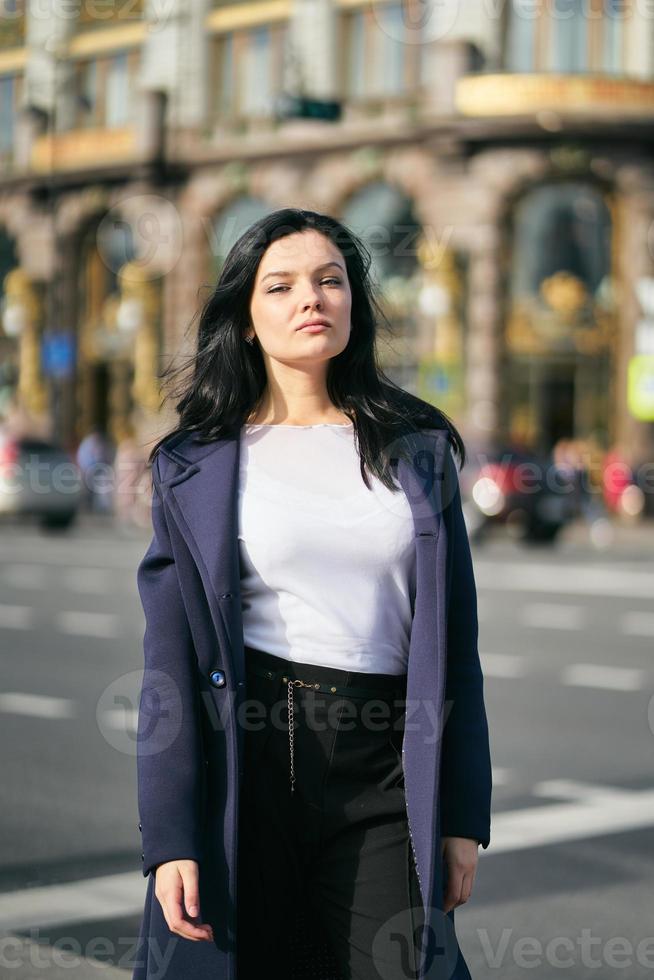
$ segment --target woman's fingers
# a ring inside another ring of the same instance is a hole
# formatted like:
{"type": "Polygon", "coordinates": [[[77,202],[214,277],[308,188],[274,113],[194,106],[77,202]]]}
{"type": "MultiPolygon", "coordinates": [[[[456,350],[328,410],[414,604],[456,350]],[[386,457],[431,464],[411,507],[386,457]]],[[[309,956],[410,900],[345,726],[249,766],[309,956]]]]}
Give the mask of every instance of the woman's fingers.
{"type": "Polygon", "coordinates": [[[443,899],[443,910],[445,914],[468,901],[472,891],[477,864],[477,854],[476,847],[472,848],[467,838],[449,838],[443,849],[446,864],[447,878],[443,899]]]}
{"type": "Polygon", "coordinates": [[[182,878],[185,910],[191,918],[199,917],[200,910],[199,905],[199,881],[197,871],[183,866],[179,869],[182,878]]]}
{"type": "Polygon", "coordinates": [[[213,931],[211,925],[191,922],[188,917],[199,918],[199,891],[197,863],[192,861],[169,862],[156,868],[155,877],[155,894],[161,905],[165,920],[170,931],[193,941],[213,941],[213,931]],[[196,913],[190,912],[193,908],[197,909],[196,913]]]}

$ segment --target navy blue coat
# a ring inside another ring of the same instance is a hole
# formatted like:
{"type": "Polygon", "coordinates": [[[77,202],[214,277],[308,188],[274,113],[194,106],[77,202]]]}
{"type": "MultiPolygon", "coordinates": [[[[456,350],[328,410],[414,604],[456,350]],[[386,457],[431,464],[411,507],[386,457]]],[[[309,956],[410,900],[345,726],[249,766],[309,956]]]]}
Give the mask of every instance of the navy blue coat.
{"type": "MultiPolygon", "coordinates": [[[[207,445],[198,442],[192,432],[175,433],[164,442],[153,463],[152,541],[138,568],[137,581],[145,616],[144,670],[139,713],[137,767],[143,874],[148,878],[141,932],[135,956],[134,980],[236,980],[236,876],[239,788],[243,770],[243,728],[235,721],[239,704],[246,698],[237,519],[239,428],[207,445]],[[201,918],[213,926],[214,942],[188,940],[170,932],[154,892],[155,866],[173,859],[194,859],[199,863],[201,918]]],[[[407,814],[426,917],[423,949],[442,949],[429,970],[423,969],[418,980],[469,980],[470,975],[456,940],[453,911],[443,916],[444,863],[441,856],[441,834],[477,838],[485,848],[490,840],[491,771],[488,730],[478,649],[477,598],[468,538],[463,518],[457,468],[444,430],[432,429],[399,438],[396,476],[410,503],[415,524],[417,573],[407,677],[407,712],[403,749],[407,814]]]]}

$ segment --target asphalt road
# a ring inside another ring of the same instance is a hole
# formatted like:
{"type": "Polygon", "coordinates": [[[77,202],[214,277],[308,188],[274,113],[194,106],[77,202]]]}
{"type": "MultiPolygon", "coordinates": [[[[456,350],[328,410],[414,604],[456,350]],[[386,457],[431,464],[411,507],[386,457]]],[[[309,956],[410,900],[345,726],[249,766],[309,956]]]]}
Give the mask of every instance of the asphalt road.
{"type": "MultiPolygon", "coordinates": [[[[555,548],[528,549],[501,538],[474,549],[480,620],[480,641],[494,770],[492,841],[481,854],[472,898],[456,912],[457,933],[474,978],[642,978],[654,973],[654,925],[652,921],[654,866],[654,570],[650,549],[635,537],[631,546],[596,552],[581,535],[567,537],[555,548]]],[[[30,526],[0,529],[0,746],[3,778],[0,782],[0,977],[25,978],[44,974],[56,978],[128,978],[145,887],[140,860],[133,729],[142,658],[143,617],[135,583],[135,569],[150,539],[147,532],[122,533],[88,520],[70,533],[45,534],[30,526]]]]}

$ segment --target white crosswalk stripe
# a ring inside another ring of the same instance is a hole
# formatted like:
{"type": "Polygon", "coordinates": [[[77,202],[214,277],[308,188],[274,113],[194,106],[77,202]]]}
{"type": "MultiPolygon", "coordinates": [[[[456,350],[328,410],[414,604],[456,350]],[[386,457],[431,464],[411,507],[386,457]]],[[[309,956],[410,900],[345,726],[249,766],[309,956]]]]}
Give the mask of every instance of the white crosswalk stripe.
{"type": "Polygon", "coordinates": [[[559,779],[546,781],[536,784],[532,791],[536,796],[553,798],[560,797],[569,798],[562,802],[524,808],[496,814],[491,818],[491,843],[486,854],[509,852],[574,840],[584,840],[595,836],[654,826],[654,790],[625,790],[570,780],[559,779]]]}
{"type": "Polygon", "coordinates": [[[30,606],[4,604],[0,606],[0,628],[13,629],[31,629],[34,619],[34,609],[30,606]]]}
{"type": "Polygon", "coordinates": [[[517,655],[504,654],[498,653],[480,653],[480,659],[483,671],[486,676],[508,678],[522,676],[525,672],[525,659],[517,655]]]}
{"type": "Polygon", "coordinates": [[[561,678],[562,684],[625,691],[634,691],[643,690],[647,675],[646,671],[636,668],[616,667],[603,665],[583,663],[569,664],[562,671],[561,678]]]}
{"type": "Polygon", "coordinates": [[[650,637],[654,637],[654,613],[646,611],[628,611],[620,616],[619,627],[621,632],[625,635],[650,637]]]}
{"type": "Polygon", "coordinates": [[[59,631],[72,635],[79,635],[100,638],[116,638],[118,634],[118,618],[115,614],[106,613],[73,611],[62,611],[55,614],[55,626],[59,631]]]}
{"type": "Polygon", "coordinates": [[[580,630],[584,624],[584,611],[582,607],[553,603],[528,603],[520,610],[519,619],[522,625],[535,628],[566,630],[580,630]]]}
{"type": "Polygon", "coordinates": [[[25,715],[50,719],[71,718],[75,716],[76,712],[75,702],[69,699],[61,698],[48,695],[39,695],[22,692],[1,692],[0,697],[0,712],[25,715]]]}
{"type": "Polygon", "coordinates": [[[528,563],[487,561],[477,559],[474,564],[477,585],[482,589],[504,592],[532,592],[555,593],[566,595],[600,595],[612,597],[644,598],[650,600],[654,597],[654,573],[608,566],[593,566],[586,564],[545,564],[533,565],[528,563]]]}

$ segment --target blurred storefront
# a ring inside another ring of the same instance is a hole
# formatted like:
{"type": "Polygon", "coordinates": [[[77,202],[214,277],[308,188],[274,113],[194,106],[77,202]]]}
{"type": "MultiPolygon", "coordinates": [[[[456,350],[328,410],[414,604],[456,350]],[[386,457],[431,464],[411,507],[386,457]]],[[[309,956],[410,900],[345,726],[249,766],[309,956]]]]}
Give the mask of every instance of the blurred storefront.
{"type": "Polygon", "coordinates": [[[502,426],[513,442],[536,444],[546,450],[560,439],[579,434],[604,434],[610,442],[615,438],[617,420],[612,414],[612,376],[618,327],[612,250],[613,230],[608,203],[596,187],[583,181],[563,180],[540,185],[520,196],[510,213],[505,325],[505,366],[502,372],[502,426]]]}
{"type": "Polygon", "coordinates": [[[476,1],[435,3],[424,18],[411,18],[395,0],[273,0],[205,4],[192,0],[162,13],[154,4],[107,4],[78,18],[27,19],[20,5],[0,49],[0,109],[5,121],[0,219],[0,269],[4,291],[0,399],[15,394],[70,444],[97,426],[115,436],[132,425],[144,440],[163,427],[159,376],[169,357],[192,344],[192,324],[234,241],[253,220],[277,207],[300,205],[338,215],[360,235],[371,253],[371,273],[387,321],[380,328],[380,356],[386,372],[398,383],[442,407],[476,445],[519,444],[547,451],[562,438],[590,439],[607,448],[618,443],[637,459],[654,455],[654,419],[648,395],[654,352],[654,170],[651,153],[654,94],[654,32],[641,10],[604,4],[590,19],[576,0],[569,0],[565,19],[545,5],[534,17],[516,0],[497,15],[476,1]],[[309,97],[310,113],[280,111],[282,94],[309,97]]]}

